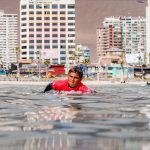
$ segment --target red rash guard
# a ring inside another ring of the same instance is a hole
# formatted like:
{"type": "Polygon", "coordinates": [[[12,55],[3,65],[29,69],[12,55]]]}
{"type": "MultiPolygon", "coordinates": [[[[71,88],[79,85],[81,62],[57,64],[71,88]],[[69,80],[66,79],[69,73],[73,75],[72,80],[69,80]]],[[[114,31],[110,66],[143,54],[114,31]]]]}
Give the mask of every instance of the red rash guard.
{"type": "Polygon", "coordinates": [[[79,91],[83,93],[90,93],[93,91],[90,89],[81,82],[80,84],[79,82],[79,85],[75,87],[71,88],[70,86],[69,88],[68,81],[69,80],[57,80],[59,81],[54,81],[51,85],[53,90],[62,91],[77,91],[75,92],[79,91]]]}

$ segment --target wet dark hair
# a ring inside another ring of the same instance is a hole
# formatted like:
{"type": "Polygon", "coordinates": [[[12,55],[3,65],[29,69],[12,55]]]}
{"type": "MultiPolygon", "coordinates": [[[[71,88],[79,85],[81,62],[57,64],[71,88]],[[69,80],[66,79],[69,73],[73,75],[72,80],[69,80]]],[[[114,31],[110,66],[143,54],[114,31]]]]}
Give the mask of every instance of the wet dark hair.
{"type": "Polygon", "coordinates": [[[68,73],[69,74],[73,72],[73,73],[77,73],[82,80],[83,76],[83,71],[79,68],[81,67],[75,66],[71,68],[68,73]]]}

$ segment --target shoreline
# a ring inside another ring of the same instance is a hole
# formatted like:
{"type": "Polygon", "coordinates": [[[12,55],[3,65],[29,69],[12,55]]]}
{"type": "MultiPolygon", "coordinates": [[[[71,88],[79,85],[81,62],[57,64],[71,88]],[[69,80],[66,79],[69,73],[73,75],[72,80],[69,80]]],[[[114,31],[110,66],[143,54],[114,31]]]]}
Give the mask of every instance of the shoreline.
{"type": "MultiPolygon", "coordinates": [[[[93,81],[83,81],[84,84],[89,85],[96,85],[94,86],[99,85],[146,85],[146,81],[129,81],[125,83],[120,83],[120,81],[103,81],[99,80],[101,81],[95,80],[91,80],[93,81]]],[[[7,84],[11,85],[11,84],[15,85],[13,84],[18,85],[46,85],[52,81],[0,81],[1,86],[3,84],[7,84]]]]}

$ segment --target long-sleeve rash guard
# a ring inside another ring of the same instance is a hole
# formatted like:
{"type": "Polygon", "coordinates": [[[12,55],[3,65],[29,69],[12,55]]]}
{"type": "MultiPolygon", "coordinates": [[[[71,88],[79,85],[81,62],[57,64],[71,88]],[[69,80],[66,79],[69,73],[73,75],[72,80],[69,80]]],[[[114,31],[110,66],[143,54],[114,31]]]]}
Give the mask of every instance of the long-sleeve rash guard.
{"type": "Polygon", "coordinates": [[[72,91],[86,93],[91,93],[93,90],[90,89],[81,82],[77,86],[72,88],[72,87],[69,86],[68,81],[69,80],[59,80],[55,81],[52,83],[50,85],[53,90],[62,91],[69,91],[67,92],[72,91]]]}

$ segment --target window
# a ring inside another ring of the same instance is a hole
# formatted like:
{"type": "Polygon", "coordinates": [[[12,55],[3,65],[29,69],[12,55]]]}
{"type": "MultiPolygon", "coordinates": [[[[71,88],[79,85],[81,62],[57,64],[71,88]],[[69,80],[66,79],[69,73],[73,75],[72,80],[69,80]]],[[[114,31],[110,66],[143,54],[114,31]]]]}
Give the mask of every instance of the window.
{"type": "Polygon", "coordinates": [[[75,7],[75,5],[69,4],[68,7],[68,9],[74,9],[75,7]]]}
{"type": "Polygon", "coordinates": [[[25,35],[21,35],[22,38],[25,38],[27,36],[25,35]]]}
{"type": "Polygon", "coordinates": [[[25,18],[21,18],[22,21],[25,21],[27,19],[25,18]]]}
{"type": "Polygon", "coordinates": [[[60,51],[60,54],[66,54],[66,52],[64,51],[60,51]]]}
{"type": "Polygon", "coordinates": [[[61,60],[66,60],[66,57],[60,57],[61,60]]]}
{"type": "Polygon", "coordinates": [[[65,43],[67,41],[63,40],[60,40],[60,43],[65,43]]]}
{"type": "Polygon", "coordinates": [[[60,17],[60,20],[65,20],[67,18],[63,17],[60,17]]]}
{"type": "Polygon", "coordinates": [[[29,17],[29,20],[34,20],[34,17],[29,17]]]}
{"type": "Polygon", "coordinates": [[[76,24],[74,23],[68,23],[68,26],[74,26],[76,24]]]}
{"type": "Polygon", "coordinates": [[[52,14],[58,14],[58,12],[57,11],[53,11],[52,14]]]}
{"type": "Polygon", "coordinates": [[[21,26],[26,26],[26,23],[22,23],[21,26]]]}
{"type": "Polygon", "coordinates": [[[36,14],[42,14],[42,11],[37,11],[36,14]]]}
{"type": "Polygon", "coordinates": [[[36,31],[42,31],[42,28],[37,28],[36,31]]]}
{"type": "Polygon", "coordinates": [[[21,7],[22,9],[26,9],[27,8],[26,5],[22,5],[21,7]]]}
{"type": "Polygon", "coordinates": [[[34,43],[34,40],[29,40],[29,43],[34,43]]]}
{"type": "Polygon", "coordinates": [[[42,26],[42,23],[36,23],[37,26],[42,26]]]}
{"type": "Polygon", "coordinates": [[[65,9],[66,7],[66,5],[62,4],[60,4],[60,9],[65,9]]]}
{"type": "Polygon", "coordinates": [[[57,47],[58,49],[58,45],[53,45],[52,48],[56,49],[57,47]]]}
{"type": "Polygon", "coordinates": [[[34,26],[34,23],[29,23],[29,26],[34,26]]]}
{"type": "Polygon", "coordinates": [[[29,54],[33,55],[34,53],[34,51],[29,51],[29,54]]]}
{"type": "Polygon", "coordinates": [[[22,52],[22,55],[26,55],[28,53],[26,52],[22,52]]]}
{"type": "Polygon", "coordinates": [[[60,23],[60,26],[65,26],[65,23],[60,23]]]}
{"type": "Polygon", "coordinates": [[[29,49],[34,49],[34,47],[35,46],[31,45],[30,44],[29,49]]]}
{"type": "Polygon", "coordinates": [[[50,35],[49,34],[45,34],[45,37],[50,37],[50,35]]]}
{"type": "Polygon", "coordinates": [[[67,47],[65,45],[61,45],[60,47],[61,49],[65,49],[67,47]]]}
{"type": "Polygon", "coordinates": [[[75,34],[68,34],[68,37],[75,37],[75,34]]]}
{"type": "Polygon", "coordinates": [[[34,31],[34,28],[29,28],[29,31],[34,31]]]}
{"type": "Polygon", "coordinates": [[[42,17],[36,17],[36,20],[42,20],[42,17]]]}
{"type": "Polygon", "coordinates": [[[50,11],[45,11],[44,14],[50,14],[50,11]]]}
{"type": "Polygon", "coordinates": [[[44,40],[44,43],[50,43],[50,41],[48,40],[44,40]]]}
{"type": "Polygon", "coordinates": [[[26,32],[26,29],[23,29],[20,31],[25,32],[26,32]]]}
{"type": "Polygon", "coordinates": [[[52,31],[58,31],[58,29],[57,28],[53,28],[52,31]]]}
{"type": "Polygon", "coordinates": [[[44,23],[44,26],[50,26],[50,23],[44,23]]]}
{"type": "Polygon", "coordinates": [[[45,45],[44,47],[45,49],[49,49],[51,47],[49,45],[45,45]]]}
{"type": "Polygon", "coordinates": [[[57,34],[53,34],[52,37],[58,37],[58,35],[57,34]]]}
{"type": "Polygon", "coordinates": [[[68,14],[75,14],[75,12],[73,11],[68,11],[68,14]]]}
{"type": "Polygon", "coordinates": [[[55,43],[58,43],[58,40],[54,40],[51,42],[55,43]]]}
{"type": "Polygon", "coordinates": [[[45,9],[49,9],[50,7],[50,5],[46,4],[44,6],[45,9]]]}
{"type": "Polygon", "coordinates": [[[52,17],[52,20],[57,20],[59,18],[55,17],[52,17]]]}
{"type": "Polygon", "coordinates": [[[26,49],[28,47],[26,46],[22,46],[22,49],[26,49]]]}
{"type": "Polygon", "coordinates": [[[22,40],[22,43],[27,43],[27,41],[26,40],[22,40]]]}
{"type": "Polygon", "coordinates": [[[42,37],[42,35],[41,34],[37,34],[36,37],[42,37]]]}
{"type": "Polygon", "coordinates": [[[61,28],[60,31],[66,31],[66,29],[65,28],[61,28]]]}
{"type": "Polygon", "coordinates": [[[34,9],[34,5],[33,4],[29,4],[29,9],[34,9]]]}
{"type": "Polygon", "coordinates": [[[59,24],[55,23],[52,23],[53,26],[57,26],[59,24]]]}
{"type": "Polygon", "coordinates": [[[42,49],[42,47],[43,46],[39,45],[38,44],[37,49],[42,49]]]}
{"type": "Polygon", "coordinates": [[[34,34],[29,34],[29,37],[34,37],[34,34]]]}
{"type": "Polygon", "coordinates": [[[68,43],[74,43],[74,40],[68,40],[68,43]]]}
{"type": "Polygon", "coordinates": [[[37,9],[41,9],[42,8],[42,4],[37,4],[36,7],[37,9]]]}
{"type": "Polygon", "coordinates": [[[52,9],[57,9],[58,7],[58,5],[57,4],[53,4],[52,7],[52,9]]]}
{"type": "Polygon", "coordinates": [[[44,31],[50,31],[50,29],[49,28],[45,28],[44,31]]]}
{"type": "Polygon", "coordinates": [[[29,14],[34,14],[34,11],[29,11],[29,14]]]}
{"type": "Polygon", "coordinates": [[[66,35],[64,34],[60,34],[60,37],[66,37],[66,35]]]}
{"type": "Polygon", "coordinates": [[[63,11],[60,11],[60,14],[65,14],[67,12],[63,11]]]}
{"type": "Polygon", "coordinates": [[[68,28],[68,31],[75,31],[75,29],[73,28],[68,28]]]}
{"type": "Polygon", "coordinates": [[[25,15],[26,15],[26,12],[23,12],[20,14],[25,15]]]}
{"type": "Polygon", "coordinates": [[[44,20],[50,20],[50,17],[44,17],[44,20]]]}
{"type": "Polygon", "coordinates": [[[68,20],[75,20],[75,17],[68,17],[68,20]]]}
{"type": "Polygon", "coordinates": [[[42,40],[37,40],[37,43],[42,43],[42,40]]]}

